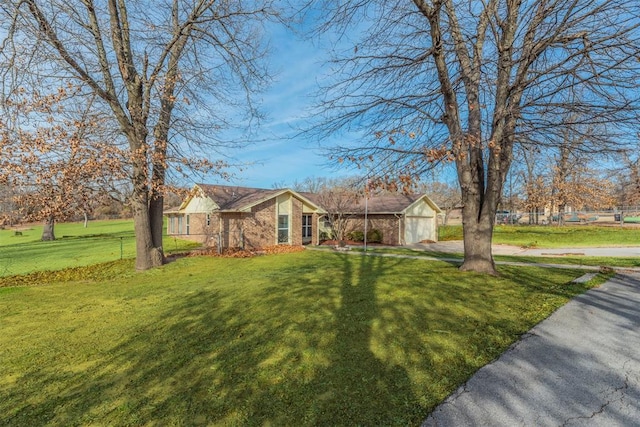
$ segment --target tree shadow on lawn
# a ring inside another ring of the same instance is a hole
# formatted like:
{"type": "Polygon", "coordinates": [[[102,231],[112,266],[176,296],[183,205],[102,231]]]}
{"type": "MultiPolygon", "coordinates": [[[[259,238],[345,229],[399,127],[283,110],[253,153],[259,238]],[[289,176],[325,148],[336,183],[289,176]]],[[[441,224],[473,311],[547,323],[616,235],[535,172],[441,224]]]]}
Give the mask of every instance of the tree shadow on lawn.
{"type": "MultiPolygon", "coordinates": [[[[415,269],[397,268],[415,260],[339,255],[323,258],[324,265],[293,263],[282,270],[268,269],[261,271],[261,286],[248,292],[240,282],[234,286],[184,281],[185,292],[141,325],[131,325],[123,341],[81,366],[63,370],[42,366],[24,374],[18,381],[39,384],[45,398],[26,399],[23,407],[11,409],[10,425],[22,425],[30,419],[62,425],[85,424],[105,420],[116,425],[161,423],[194,425],[211,423],[229,425],[416,425],[432,408],[471,373],[495,356],[495,348],[505,343],[486,344],[486,331],[498,327],[512,331],[514,320],[487,317],[497,290],[446,283],[446,274],[434,274],[429,285],[415,278],[415,269]],[[455,310],[448,305],[451,300],[472,301],[455,310]],[[464,347],[488,351],[479,358],[464,347]]],[[[224,273],[212,267],[211,283],[224,273]]],[[[434,267],[450,271],[448,266],[434,267]]],[[[20,401],[10,395],[8,401],[20,401]]]]}

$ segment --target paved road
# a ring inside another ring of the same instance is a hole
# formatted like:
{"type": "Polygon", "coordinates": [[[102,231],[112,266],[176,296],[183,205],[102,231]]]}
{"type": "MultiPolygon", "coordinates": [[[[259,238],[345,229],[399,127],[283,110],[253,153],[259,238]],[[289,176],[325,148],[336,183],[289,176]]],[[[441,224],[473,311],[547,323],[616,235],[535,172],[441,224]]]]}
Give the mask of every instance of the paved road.
{"type": "Polygon", "coordinates": [[[618,275],[604,284],[572,300],[534,328],[495,361],[479,370],[474,376],[441,404],[423,423],[423,427],[434,426],[640,426],[640,273],[618,275]]]}

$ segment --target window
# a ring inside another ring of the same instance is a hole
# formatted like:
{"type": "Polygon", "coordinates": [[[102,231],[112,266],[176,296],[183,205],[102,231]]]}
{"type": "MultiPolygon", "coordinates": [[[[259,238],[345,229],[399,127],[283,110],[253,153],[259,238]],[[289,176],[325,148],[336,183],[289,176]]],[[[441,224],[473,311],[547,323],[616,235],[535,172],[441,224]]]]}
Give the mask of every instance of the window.
{"type": "Polygon", "coordinates": [[[289,215],[278,215],[278,243],[289,243],[289,215]]]}
{"type": "Polygon", "coordinates": [[[210,214],[206,214],[206,225],[208,228],[211,224],[211,218],[210,214]]]}
{"type": "Polygon", "coordinates": [[[310,239],[312,236],[312,215],[303,215],[302,218],[302,235],[303,239],[310,239]]]}
{"type": "Polygon", "coordinates": [[[178,217],[178,227],[177,234],[183,234],[183,216],[181,215],[179,216],[178,217]]]}
{"type": "Polygon", "coordinates": [[[175,232],[175,217],[173,216],[169,216],[168,230],[168,234],[174,234],[175,232]]]}
{"type": "Polygon", "coordinates": [[[190,216],[188,215],[186,215],[186,235],[189,235],[190,233],[190,216]]]}

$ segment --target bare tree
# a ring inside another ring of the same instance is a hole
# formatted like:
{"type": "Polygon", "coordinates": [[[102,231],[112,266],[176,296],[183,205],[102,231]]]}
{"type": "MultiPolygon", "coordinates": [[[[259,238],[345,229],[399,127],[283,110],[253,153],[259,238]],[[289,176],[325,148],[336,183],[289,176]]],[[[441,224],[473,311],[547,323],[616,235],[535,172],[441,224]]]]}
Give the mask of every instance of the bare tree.
{"type": "Polygon", "coordinates": [[[636,150],[632,153],[624,153],[622,156],[622,167],[614,172],[618,177],[618,205],[624,209],[625,206],[637,206],[640,202],[640,156],[636,150]]]}
{"type": "Polygon", "coordinates": [[[482,2],[471,0],[372,0],[350,2],[322,1],[322,9],[327,19],[321,31],[337,30],[342,36],[337,45],[334,72],[339,78],[322,89],[322,101],[316,115],[322,119],[311,129],[321,137],[341,131],[358,132],[361,143],[331,148],[337,161],[354,162],[377,175],[386,167],[390,173],[418,178],[428,169],[443,161],[454,161],[462,194],[465,260],[460,269],[496,274],[491,249],[494,219],[516,144],[548,145],[554,143],[549,137],[570,129],[577,135],[586,123],[602,133],[589,135],[583,144],[627,142],[622,137],[638,123],[638,88],[640,63],[638,59],[640,3],[626,0],[489,0],[482,2]],[[576,121],[566,121],[569,116],[577,117],[576,121]]]}
{"type": "Polygon", "coordinates": [[[10,96],[15,88],[20,87],[33,91],[59,86],[59,81],[70,80],[83,89],[83,95],[96,96],[105,112],[119,130],[113,144],[124,143],[129,153],[127,166],[132,188],[131,204],[133,211],[136,234],[136,269],[146,269],[162,264],[163,191],[168,170],[192,167],[214,170],[222,166],[224,162],[207,160],[200,155],[195,142],[210,143],[219,148],[226,142],[215,138],[216,130],[226,127],[243,116],[256,117],[257,111],[251,101],[253,93],[267,81],[268,73],[261,65],[265,44],[259,32],[265,20],[276,16],[270,0],[259,1],[169,0],[160,2],[117,0],[68,0],[64,1],[6,0],[0,8],[0,33],[8,35],[2,43],[3,96],[10,96]]]}
{"type": "Polygon", "coordinates": [[[417,190],[418,192],[427,194],[438,206],[445,214],[444,225],[446,225],[453,210],[461,205],[461,197],[459,188],[457,187],[456,183],[435,181],[423,182],[417,185],[417,190]]]}
{"type": "Polygon", "coordinates": [[[350,220],[357,214],[363,212],[360,203],[364,196],[365,189],[362,185],[362,178],[358,177],[351,177],[349,178],[307,178],[300,182],[294,183],[293,188],[312,200],[320,206],[326,211],[325,218],[332,233],[331,237],[340,241],[344,241],[349,230],[350,220]]]}
{"type": "Polygon", "coordinates": [[[7,183],[2,184],[2,180],[0,177],[0,229],[5,228],[3,227],[13,225],[17,219],[17,212],[14,200],[16,193],[15,188],[7,183]]]}
{"type": "Polygon", "coordinates": [[[325,216],[333,233],[335,238],[339,241],[344,241],[348,230],[349,221],[360,210],[355,208],[357,207],[361,198],[352,188],[338,187],[326,187],[321,189],[317,196],[318,203],[328,212],[325,216]]]}

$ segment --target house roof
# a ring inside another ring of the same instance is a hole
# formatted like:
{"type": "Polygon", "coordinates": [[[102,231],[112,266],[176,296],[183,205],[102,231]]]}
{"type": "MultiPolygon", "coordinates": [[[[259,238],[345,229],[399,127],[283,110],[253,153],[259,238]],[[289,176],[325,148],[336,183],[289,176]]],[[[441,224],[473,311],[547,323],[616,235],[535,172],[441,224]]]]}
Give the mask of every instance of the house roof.
{"type": "MultiPolygon", "coordinates": [[[[289,189],[266,189],[236,186],[215,185],[205,184],[196,184],[196,187],[200,189],[206,197],[209,197],[218,207],[222,211],[226,211],[235,212],[247,210],[256,205],[285,193],[289,192],[314,208],[319,209],[318,205],[304,196],[289,189]]],[[[182,208],[189,202],[189,197],[183,204],[182,208]]]]}
{"type": "Polygon", "coordinates": [[[234,186],[214,185],[204,184],[196,184],[206,196],[212,199],[218,206],[220,210],[231,211],[235,211],[242,210],[248,206],[252,206],[265,200],[276,196],[282,190],[273,190],[234,186]]]}
{"type": "MultiPolygon", "coordinates": [[[[203,184],[199,183],[195,185],[194,189],[178,209],[167,210],[166,213],[178,212],[186,207],[189,203],[199,192],[213,201],[219,211],[234,212],[240,212],[249,210],[254,206],[285,193],[290,193],[320,212],[331,211],[332,207],[327,205],[333,203],[330,199],[324,200],[322,196],[316,193],[298,192],[288,189],[266,189],[247,187],[203,184]]],[[[426,194],[386,194],[371,196],[367,199],[367,211],[371,214],[402,214],[406,212],[416,203],[425,202],[437,213],[443,212],[426,194]]],[[[339,209],[346,210],[351,214],[365,212],[365,198],[360,198],[350,206],[345,208],[344,201],[339,209]]]]}
{"type": "MultiPolygon", "coordinates": [[[[433,210],[437,213],[441,213],[440,209],[429,197],[424,194],[386,194],[370,196],[366,201],[367,212],[371,214],[400,214],[404,213],[413,205],[421,200],[423,200],[430,205],[433,210]]],[[[323,201],[320,195],[313,193],[302,193],[315,203],[327,210],[331,210],[331,206],[323,206],[328,203],[332,203],[332,200],[323,201]]],[[[365,209],[365,198],[359,198],[346,213],[364,213],[365,209]]]]}
{"type": "MultiPolygon", "coordinates": [[[[413,194],[408,195],[402,194],[390,194],[388,195],[382,195],[370,197],[367,201],[367,210],[371,213],[401,213],[414,203],[420,199],[423,195],[413,194]]],[[[359,207],[364,210],[365,201],[362,199],[359,207]]]]}

